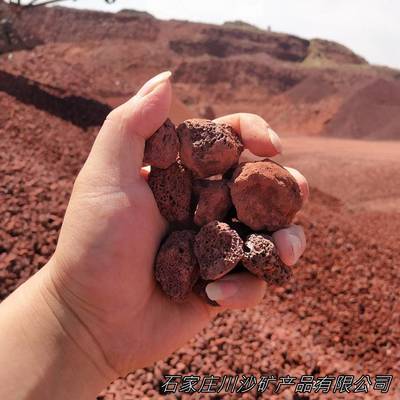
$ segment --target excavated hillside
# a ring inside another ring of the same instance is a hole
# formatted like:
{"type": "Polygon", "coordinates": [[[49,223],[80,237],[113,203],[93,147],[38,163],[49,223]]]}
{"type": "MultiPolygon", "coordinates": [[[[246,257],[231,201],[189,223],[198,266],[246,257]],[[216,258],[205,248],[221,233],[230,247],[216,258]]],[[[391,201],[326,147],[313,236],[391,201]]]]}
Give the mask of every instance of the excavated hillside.
{"type": "Polygon", "coordinates": [[[235,22],[220,26],[182,21],[160,21],[146,13],[125,10],[115,14],[67,9],[59,7],[15,10],[0,2],[0,17],[7,16],[11,33],[6,35],[17,51],[10,52],[10,45],[5,45],[5,35],[0,41],[0,69],[8,81],[20,82],[20,76],[61,97],[79,96],[114,107],[132,94],[144,80],[161,70],[169,69],[173,70],[177,96],[175,116],[179,118],[193,114],[208,117],[238,111],[256,112],[265,117],[280,133],[294,135],[323,135],[360,138],[387,139],[400,139],[400,71],[370,65],[361,57],[339,44],[318,39],[308,40],[289,35],[262,30],[247,24],[235,22]]]}

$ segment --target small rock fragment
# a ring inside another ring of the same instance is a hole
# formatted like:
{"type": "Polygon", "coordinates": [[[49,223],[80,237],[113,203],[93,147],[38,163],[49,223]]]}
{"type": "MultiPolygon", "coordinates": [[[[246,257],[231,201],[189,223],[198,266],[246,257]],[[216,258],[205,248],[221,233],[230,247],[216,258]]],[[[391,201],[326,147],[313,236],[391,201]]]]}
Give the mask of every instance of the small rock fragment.
{"type": "Polygon", "coordinates": [[[202,226],[214,220],[222,220],[226,215],[232,205],[229,190],[226,181],[222,180],[196,180],[193,184],[193,192],[198,198],[194,216],[195,225],[202,226]]]}
{"type": "Polygon", "coordinates": [[[189,171],[185,169],[181,163],[178,161],[166,169],[152,168],[149,176],[148,183],[152,191],[161,214],[165,218],[170,222],[186,223],[190,217],[191,189],[191,175],[189,171]]]}
{"type": "Polygon", "coordinates": [[[257,231],[262,230],[275,231],[289,225],[296,213],[300,210],[302,203],[302,199],[299,187],[297,183],[290,173],[284,168],[278,164],[270,160],[262,160],[264,161],[250,162],[243,163],[237,167],[232,177],[230,185],[231,197],[237,212],[237,218],[252,229],[257,231]]]}
{"type": "Polygon", "coordinates": [[[242,262],[245,268],[255,275],[269,283],[277,285],[281,285],[290,278],[291,274],[290,268],[283,264],[279,257],[277,250],[270,236],[263,234],[251,234],[246,239],[244,247],[244,254],[242,262]]]}
{"type": "Polygon", "coordinates": [[[243,257],[243,242],[239,235],[225,223],[217,221],[212,221],[201,228],[195,238],[194,249],[199,265],[201,277],[206,280],[214,280],[223,276],[232,270],[243,257]]]}
{"type": "Polygon", "coordinates": [[[165,169],[172,165],[176,161],[179,149],[179,141],[174,124],[168,118],[161,127],[146,141],[144,155],[144,163],[148,164],[156,168],[165,169]]]}
{"type": "Polygon", "coordinates": [[[155,263],[155,273],[156,279],[160,284],[164,293],[165,293],[175,301],[180,302],[184,301],[189,295],[199,276],[199,270],[197,260],[194,254],[193,247],[195,232],[187,230],[175,231],[170,234],[160,248],[155,263]]]}
{"type": "Polygon", "coordinates": [[[180,156],[183,164],[192,171],[198,177],[202,178],[225,173],[230,168],[238,163],[239,157],[244,148],[241,142],[238,134],[234,132],[232,127],[226,124],[221,124],[213,122],[209,120],[195,119],[191,119],[183,122],[177,127],[177,131],[180,143],[180,156]]]}

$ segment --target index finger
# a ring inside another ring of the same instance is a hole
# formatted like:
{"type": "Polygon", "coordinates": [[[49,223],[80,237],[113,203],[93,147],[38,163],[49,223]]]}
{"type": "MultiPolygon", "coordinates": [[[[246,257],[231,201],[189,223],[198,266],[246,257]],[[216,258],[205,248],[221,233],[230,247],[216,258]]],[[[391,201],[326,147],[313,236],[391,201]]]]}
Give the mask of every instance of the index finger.
{"type": "Polygon", "coordinates": [[[245,147],[254,154],[263,157],[272,157],[282,152],[282,145],[279,137],[264,119],[255,114],[247,113],[237,113],[215,119],[214,122],[225,123],[231,125],[235,131],[237,131],[240,136],[245,147]]]}

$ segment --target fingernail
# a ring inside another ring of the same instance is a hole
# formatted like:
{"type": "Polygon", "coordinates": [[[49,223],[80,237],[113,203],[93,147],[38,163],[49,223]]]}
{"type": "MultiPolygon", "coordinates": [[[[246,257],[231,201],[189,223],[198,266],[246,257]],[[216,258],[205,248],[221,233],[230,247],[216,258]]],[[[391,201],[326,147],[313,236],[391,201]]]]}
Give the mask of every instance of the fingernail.
{"type": "Polygon", "coordinates": [[[272,128],[268,127],[268,134],[270,138],[270,140],[275,149],[276,149],[277,153],[281,153],[282,151],[282,145],[281,141],[279,137],[276,133],[272,128]]]}
{"type": "Polygon", "coordinates": [[[298,183],[303,200],[305,203],[308,199],[310,194],[309,190],[309,186],[307,181],[303,174],[302,174],[297,170],[293,168],[289,167],[284,167],[295,179],[298,183]]]}
{"type": "Polygon", "coordinates": [[[302,253],[302,245],[301,241],[299,237],[295,235],[288,235],[288,241],[289,241],[292,252],[293,260],[294,263],[299,259],[302,253]]]}
{"type": "Polygon", "coordinates": [[[146,96],[150,93],[157,87],[161,84],[166,81],[170,78],[172,74],[171,71],[165,71],[161,73],[148,80],[137,93],[137,96],[142,97],[146,96]]]}
{"type": "Polygon", "coordinates": [[[206,293],[209,299],[215,301],[224,300],[229,298],[233,296],[238,292],[238,288],[235,282],[229,281],[220,280],[215,282],[209,283],[206,287],[206,293]]]}

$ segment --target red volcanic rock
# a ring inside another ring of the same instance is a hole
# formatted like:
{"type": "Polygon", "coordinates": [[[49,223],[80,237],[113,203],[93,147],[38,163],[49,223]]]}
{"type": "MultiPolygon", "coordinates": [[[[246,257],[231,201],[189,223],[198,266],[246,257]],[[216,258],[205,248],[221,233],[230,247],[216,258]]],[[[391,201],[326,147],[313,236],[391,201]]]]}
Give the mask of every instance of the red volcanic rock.
{"type": "Polygon", "coordinates": [[[232,205],[229,190],[226,181],[222,180],[212,181],[214,180],[196,180],[193,184],[193,191],[198,198],[196,209],[194,215],[194,221],[196,225],[201,226],[206,224],[214,220],[223,220],[232,205]]]}
{"type": "Polygon", "coordinates": [[[280,285],[289,279],[291,275],[291,271],[287,266],[283,264],[279,257],[277,250],[270,236],[263,234],[251,234],[246,239],[244,247],[244,254],[242,262],[245,268],[255,275],[269,283],[280,285]]]}
{"type": "Polygon", "coordinates": [[[170,222],[186,223],[189,219],[190,215],[191,189],[191,175],[189,171],[185,169],[180,162],[176,162],[166,169],[152,168],[149,176],[148,183],[152,191],[161,214],[170,222]]]}
{"type": "Polygon", "coordinates": [[[155,276],[165,294],[175,301],[181,302],[185,300],[191,292],[193,287],[199,276],[198,264],[193,251],[193,245],[195,236],[195,232],[187,230],[172,232],[161,246],[157,255],[155,265],[155,276]]]}
{"type": "Polygon", "coordinates": [[[201,277],[206,280],[214,280],[223,276],[232,270],[236,266],[243,256],[243,242],[239,235],[225,223],[217,221],[212,221],[201,228],[195,239],[194,247],[194,251],[198,261],[200,270],[201,277]]]}
{"type": "Polygon", "coordinates": [[[235,171],[230,182],[231,198],[237,212],[237,218],[252,229],[257,231],[264,229],[271,231],[275,231],[289,225],[296,213],[300,210],[302,203],[302,199],[299,187],[297,183],[290,173],[284,168],[278,164],[270,160],[264,160],[256,162],[248,162],[241,164],[235,171]]]}
{"type": "Polygon", "coordinates": [[[180,143],[180,156],[183,164],[189,169],[193,171],[195,175],[202,178],[214,175],[223,174],[229,169],[237,164],[240,155],[243,150],[243,146],[237,133],[233,131],[232,127],[226,124],[221,124],[213,122],[209,120],[195,119],[191,119],[183,122],[177,127],[177,131],[180,143]]]}
{"type": "Polygon", "coordinates": [[[144,156],[144,163],[145,163],[157,168],[165,169],[172,165],[176,161],[179,149],[179,142],[174,125],[169,118],[164,123],[146,142],[144,156]]]}

